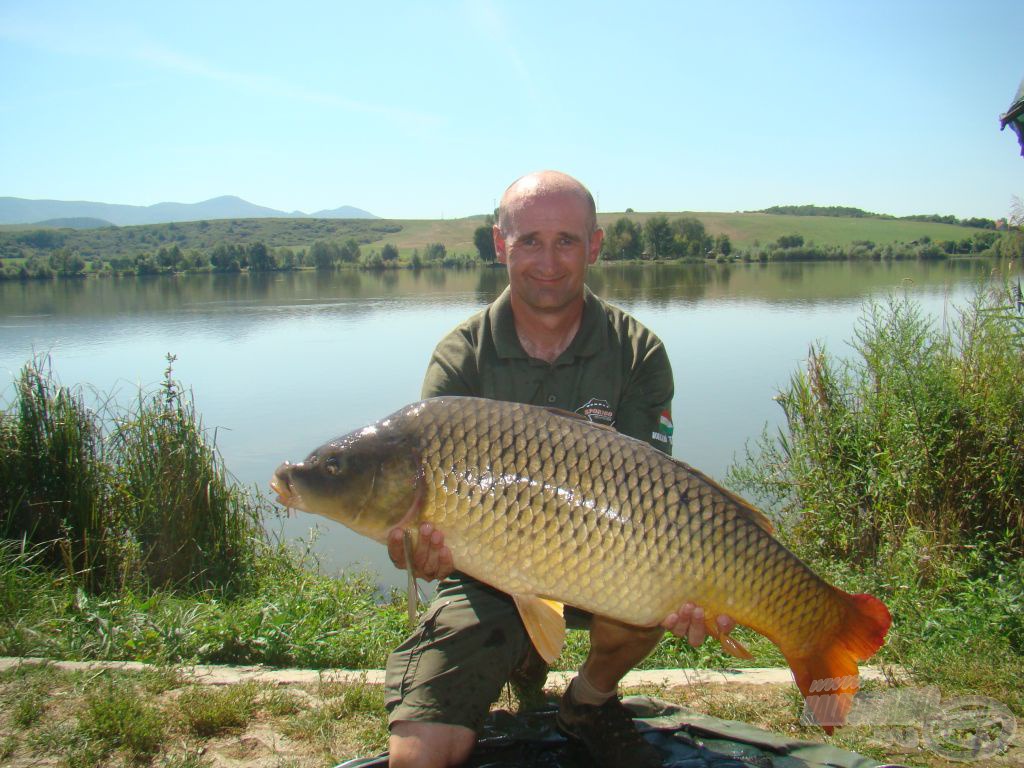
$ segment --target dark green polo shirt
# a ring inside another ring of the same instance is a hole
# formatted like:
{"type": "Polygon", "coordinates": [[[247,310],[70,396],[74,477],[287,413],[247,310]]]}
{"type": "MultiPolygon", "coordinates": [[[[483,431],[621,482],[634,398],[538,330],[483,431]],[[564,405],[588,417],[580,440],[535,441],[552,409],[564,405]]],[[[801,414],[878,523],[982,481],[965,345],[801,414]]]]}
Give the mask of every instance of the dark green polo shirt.
{"type": "Polygon", "coordinates": [[[553,364],[530,357],[523,349],[515,329],[509,289],[505,290],[493,303],[454,329],[437,345],[428,366],[422,392],[424,398],[445,395],[473,396],[554,407],[586,415],[591,421],[613,426],[620,432],[648,442],[670,454],[672,436],[671,403],[674,391],[673,377],[667,354],[659,338],[626,312],[607,303],[587,289],[581,325],[572,343],[553,364]]]}

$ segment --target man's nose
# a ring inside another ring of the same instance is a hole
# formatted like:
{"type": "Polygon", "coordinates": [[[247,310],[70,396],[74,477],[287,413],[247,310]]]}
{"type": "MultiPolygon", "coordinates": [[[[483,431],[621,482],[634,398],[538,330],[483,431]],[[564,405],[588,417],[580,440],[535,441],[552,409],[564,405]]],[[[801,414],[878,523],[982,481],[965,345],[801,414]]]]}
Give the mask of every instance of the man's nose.
{"type": "Polygon", "coordinates": [[[554,241],[542,244],[540,256],[540,260],[545,269],[555,270],[557,261],[557,245],[554,241]]]}

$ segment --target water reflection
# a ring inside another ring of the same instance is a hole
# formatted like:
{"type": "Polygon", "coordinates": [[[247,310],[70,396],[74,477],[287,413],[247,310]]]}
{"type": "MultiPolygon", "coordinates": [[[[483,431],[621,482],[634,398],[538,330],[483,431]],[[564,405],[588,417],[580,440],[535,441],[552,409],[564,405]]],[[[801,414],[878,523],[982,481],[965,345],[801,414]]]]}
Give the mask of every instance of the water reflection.
{"type": "MultiPolygon", "coordinates": [[[[508,281],[503,267],[480,267],[475,269],[449,270],[440,269],[280,273],[191,275],[0,283],[0,313],[3,317],[57,315],[84,316],[157,314],[203,305],[287,305],[381,298],[411,298],[432,304],[438,295],[463,297],[482,305],[500,293],[508,281]]],[[[789,262],[774,264],[655,264],[633,265],[605,264],[591,270],[587,281],[596,292],[614,301],[644,301],[663,307],[679,302],[688,303],[702,300],[755,298],[770,303],[858,298],[905,285],[926,289],[983,279],[994,263],[974,258],[933,262],[789,262]]]]}

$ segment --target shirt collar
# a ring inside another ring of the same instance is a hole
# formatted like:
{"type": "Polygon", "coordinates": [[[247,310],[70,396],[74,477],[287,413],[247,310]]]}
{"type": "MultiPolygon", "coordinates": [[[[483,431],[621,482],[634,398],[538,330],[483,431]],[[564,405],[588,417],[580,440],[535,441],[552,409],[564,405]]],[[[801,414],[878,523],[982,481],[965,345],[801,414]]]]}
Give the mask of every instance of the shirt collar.
{"type": "MultiPolygon", "coordinates": [[[[602,322],[603,313],[600,301],[588,286],[584,286],[584,307],[580,327],[569,346],[556,361],[556,365],[570,362],[577,357],[587,357],[595,355],[605,347],[607,340],[607,323],[602,322]]],[[[511,358],[530,359],[520,342],[515,328],[511,302],[510,288],[506,287],[488,309],[488,314],[497,355],[501,358],[511,358]]]]}

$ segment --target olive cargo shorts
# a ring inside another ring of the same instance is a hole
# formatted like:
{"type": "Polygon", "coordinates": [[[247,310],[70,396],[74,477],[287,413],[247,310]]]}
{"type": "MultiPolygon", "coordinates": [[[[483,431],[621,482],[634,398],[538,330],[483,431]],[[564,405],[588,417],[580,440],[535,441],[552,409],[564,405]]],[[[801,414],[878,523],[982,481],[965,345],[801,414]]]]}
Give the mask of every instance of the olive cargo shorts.
{"type": "MultiPolygon", "coordinates": [[[[514,671],[523,666],[534,652],[512,598],[467,576],[457,573],[442,583],[433,602],[412,634],[388,657],[385,682],[385,703],[389,713],[389,723],[400,721],[432,722],[463,726],[479,732],[489,709],[514,671]]],[[[586,628],[589,617],[582,612],[566,609],[567,623],[576,628],[586,628]]]]}

